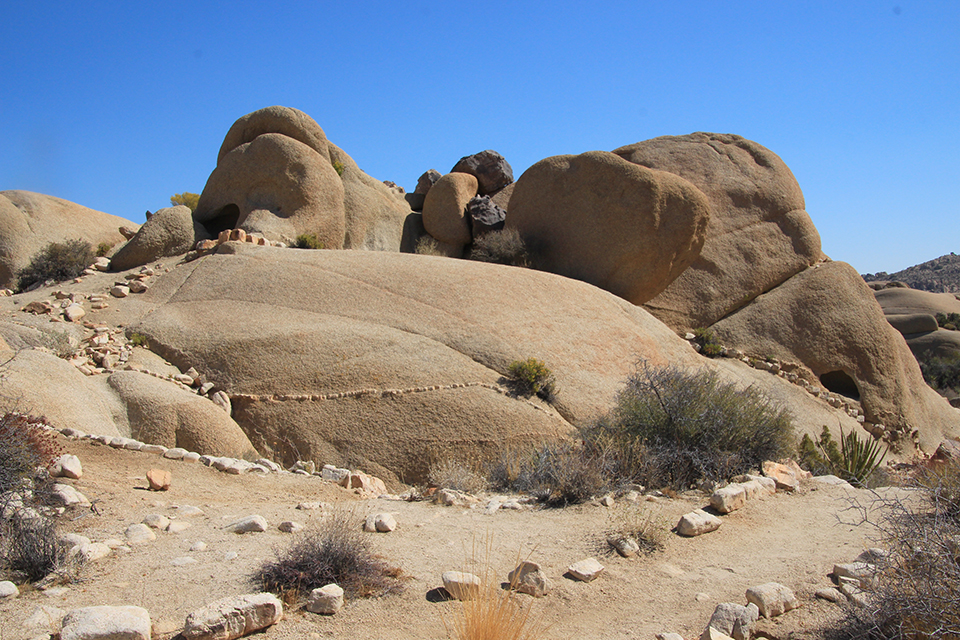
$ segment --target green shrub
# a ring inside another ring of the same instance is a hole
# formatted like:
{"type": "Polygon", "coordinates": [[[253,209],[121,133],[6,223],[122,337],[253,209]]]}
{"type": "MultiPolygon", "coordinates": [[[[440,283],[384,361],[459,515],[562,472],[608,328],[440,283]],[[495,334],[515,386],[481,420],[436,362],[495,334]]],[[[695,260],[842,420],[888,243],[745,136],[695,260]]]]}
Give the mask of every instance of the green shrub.
{"type": "Polygon", "coordinates": [[[587,501],[606,489],[612,478],[606,471],[602,455],[595,449],[580,442],[561,441],[544,443],[528,448],[513,448],[503,451],[500,457],[491,467],[488,478],[492,486],[499,490],[528,493],[547,505],[560,507],[587,501]]]}
{"type": "Polygon", "coordinates": [[[581,430],[582,437],[596,449],[608,451],[609,464],[619,477],[636,479],[648,485],[684,489],[705,480],[715,482],[759,467],[764,460],[777,459],[793,449],[791,416],[755,387],[742,388],[720,381],[716,373],[707,370],[687,371],[671,366],[656,368],[642,362],[618,395],[615,408],[610,414],[581,430]]]}
{"type": "Polygon", "coordinates": [[[192,192],[184,192],[181,194],[174,194],[170,199],[171,205],[175,206],[180,205],[186,206],[193,212],[196,210],[199,202],[200,195],[192,192]]]}
{"type": "Polygon", "coordinates": [[[144,335],[140,333],[136,332],[130,332],[129,337],[130,343],[135,346],[142,347],[149,347],[149,339],[144,335]]]}
{"type": "Polygon", "coordinates": [[[942,328],[950,330],[957,330],[957,327],[960,326],[960,313],[953,312],[948,314],[940,313],[936,313],[935,315],[938,325],[942,328]]]}
{"type": "Polygon", "coordinates": [[[94,252],[89,242],[77,239],[67,241],[63,243],[52,242],[47,245],[31,259],[30,263],[18,273],[18,289],[22,291],[37,283],[42,283],[48,280],[61,281],[69,280],[80,276],[95,260],[94,252]]]}
{"type": "Polygon", "coordinates": [[[275,551],[275,560],[264,562],[250,579],[258,589],[276,593],[289,603],[305,598],[314,589],[333,583],[339,584],[348,598],[375,597],[400,590],[399,571],[386,563],[373,552],[359,525],[344,513],[335,513],[323,521],[315,531],[302,535],[285,549],[275,551]]]}
{"type": "Polygon", "coordinates": [[[334,160],[332,163],[333,168],[334,168],[338,175],[342,177],[343,173],[345,169],[345,165],[339,160],[334,160]]]}
{"type": "Polygon", "coordinates": [[[508,370],[518,394],[528,397],[535,395],[547,401],[552,401],[556,392],[556,384],[555,377],[542,360],[531,358],[523,361],[514,361],[509,365],[508,370]]]}
{"type": "Polygon", "coordinates": [[[114,245],[104,242],[98,244],[96,251],[96,257],[105,257],[110,252],[114,245]]]}
{"type": "Polygon", "coordinates": [[[924,379],[928,385],[937,390],[949,390],[960,391],[960,356],[955,355],[947,357],[936,358],[920,361],[920,366],[924,379]]]}
{"type": "Polygon", "coordinates": [[[693,341],[701,347],[700,352],[704,356],[712,358],[721,357],[723,348],[717,340],[713,332],[708,328],[698,328],[693,331],[695,337],[693,341]]]}
{"type": "Polygon", "coordinates": [[[485,262],[514,266],[529,267],[529,255],[524,242],[517,229],[504,229],[486,233],[475,240],[468,255],[468,259],[485,262]]]}
{"type": "Polygon", "coordinates": [[[325,247],[324,243],[320,241],[315,233],[305,233],[297,236],[294,242],[291,246],[298,249],[324,249],[325,247]]]}

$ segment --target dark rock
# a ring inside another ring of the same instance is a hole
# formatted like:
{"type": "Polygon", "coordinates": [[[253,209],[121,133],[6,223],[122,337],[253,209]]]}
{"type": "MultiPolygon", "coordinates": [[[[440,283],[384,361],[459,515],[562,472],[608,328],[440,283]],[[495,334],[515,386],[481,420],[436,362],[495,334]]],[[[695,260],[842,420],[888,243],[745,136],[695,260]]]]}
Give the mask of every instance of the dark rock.
{"type": "Polygon", "coordinates": [[[451,172],[467,173],[476,177],[479,184],[478,195],[489,195],[514,182],[513,172],[511,167],[504,157],[494,150],[486,150],[475,154],[461,158],[451,170],[451,172]]]}
{"type": "Polygon", "coordinates": [[[506,211],[497,205],[487,196],[475,196],[467,203],[467,213],[471,224],[472,234],[474,239],[486,233],[503,229],[506,215],[506,211]]]}
{"type": "Polygon", "coordinates": [[[417,186],[414,192],[416,194],[426,195],[434,184],[442,177],[438,170],[430,169],[420,176],[417,186]]]}

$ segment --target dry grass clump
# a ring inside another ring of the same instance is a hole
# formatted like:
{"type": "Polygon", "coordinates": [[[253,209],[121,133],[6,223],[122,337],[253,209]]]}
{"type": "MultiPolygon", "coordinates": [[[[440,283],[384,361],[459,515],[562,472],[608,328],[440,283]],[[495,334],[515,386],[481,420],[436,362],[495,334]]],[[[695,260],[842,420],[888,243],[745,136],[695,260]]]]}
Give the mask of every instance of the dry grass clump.
{"type": "Polygon", "coordinates": [[[251,577],[253,584],[261,590],[276,593],[289,603],[303,599],[314,589],[333,583],[339,584],[348,598],[375,597],[401,590],[399,570],[389,565],[372,550],[358,523],[345,513],[334,513],[315,530],[301,535],[288,547],[275,551],[275,559],[264,563],[251,577]]]}
{"type": "MultiPolygon", "coordinates": [[[[645,502],[642,506],[629,504],[620,506],[609,516],[609,523],[605,532],[605,540],[618,539],[632,539],[639,545],[641,553],[650,553],[663,550],[670,526],[661,516],[662,509],[658,509],[645,502]]],[[[605,544],[602,550],[606,551],[610,550],[610,544],[605,544]]]]}
{"type": "Polygon", "coordinates": [[[829,630],[825,635],[830,638],[851,638],[873,639],[960,638],[960,463],[952,461],[942,467],[922,470],[915,479],[914,486],[921,495],[883,500],[879,522],[865,520],[879,529],[881,542],[889,554],[880,567],[875,588],[869,595],[869,605],[865,607],[851,607],[842,625],[829,630]]]}
{"type": "Polygon", "coordinates": [[[425,235],[420,237],[416,244],[415,253],[419,255],[425,255],[445,257],[444,253],[441,249],[437,240],[436,240],[431,236],[425,235]]]}
{"type": "Polygon", "coordinates": [[[431,484],[439,488],[456,490],[474,494],[486,491],[488,484],[486,478],[477,471],[475,466],[468,465],[458,460],[445,459],[432,465],[428,473],[428,479],[431,484]]]}
{"type": "Polygon", "coordinates": [[[93,249],[90,243],[76,238],[62,243],[51,242],[33,256],[29,264],[18,272],[18,281],[17,286],[19,290],[25,290],[35,284],[51,280],[59,282],[72,279],[81,275],[85,269],[93,263],[96,257],[93,249]]]}
{"type": "Polygon", "coordinates": [[[525,493],[535,496],[547,505],[558,507],[585,502],[607,489],[612,480],[605,467],[603,456],[597,451],[586,446],[581,442],[560,441],[548,442],[528,448],[514,448],[505,450],[491,467],[488,478],[495,489],[525,493]]]}
{"type": "Polygon", "coordinates": [[[517,230],[512,228],[488,232],[475,239],[468,255],[469,259],[484,262],[529,268],[530,262],[528,251],[522,238],[517,230]]]}
{"type": "Polygon", "coordinates": [[[29,513],[23,508],[13,510],[8,516],[0,520],[0,566],[14,582],[36,582],[54,573],[66,578],[73,567],[67,558],[68,546],[58,535],[56,522],[50,518],[34,513],[29,513]]]}

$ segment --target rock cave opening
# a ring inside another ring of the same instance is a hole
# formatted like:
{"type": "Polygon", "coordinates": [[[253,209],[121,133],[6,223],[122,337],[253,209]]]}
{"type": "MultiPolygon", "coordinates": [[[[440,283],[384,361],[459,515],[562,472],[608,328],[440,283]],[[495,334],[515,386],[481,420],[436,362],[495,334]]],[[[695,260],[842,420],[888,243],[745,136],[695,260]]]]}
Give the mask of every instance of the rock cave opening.
{"type": "Polygon", "coordinates": [[[855,380],[848,374],[842,370],[838,370],[825,373],[819,376],[820,382],[826,389],[830,391],[858,401],[860,400],[860,392],[855,380]]]}
{"type": "Polygon", "coordinates": [[[221,231],[236,228],[240,215],[239,207],[235,204],[231,203],[224,206],[213,216],[208,220],[202,223],[210,235],[215,238],[219,235],[221,231]]]}

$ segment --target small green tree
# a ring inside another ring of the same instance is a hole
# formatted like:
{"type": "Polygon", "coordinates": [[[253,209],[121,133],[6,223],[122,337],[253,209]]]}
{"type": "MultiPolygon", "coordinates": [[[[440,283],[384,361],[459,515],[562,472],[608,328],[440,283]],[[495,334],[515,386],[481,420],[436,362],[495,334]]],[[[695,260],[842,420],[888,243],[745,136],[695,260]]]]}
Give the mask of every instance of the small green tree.
{"type": "Polygon", "coordinates": [[[171,204],[174,206],[180,205],[187,206],[192,212],[196,210],[199,202],[200,195],[196,193],[186,192],[179,194],[174,194],[170,199],[171,204]]]}

